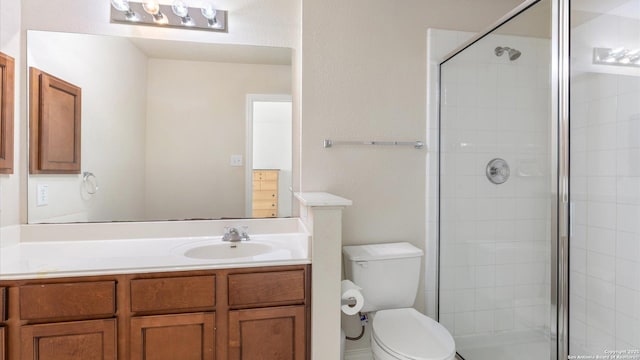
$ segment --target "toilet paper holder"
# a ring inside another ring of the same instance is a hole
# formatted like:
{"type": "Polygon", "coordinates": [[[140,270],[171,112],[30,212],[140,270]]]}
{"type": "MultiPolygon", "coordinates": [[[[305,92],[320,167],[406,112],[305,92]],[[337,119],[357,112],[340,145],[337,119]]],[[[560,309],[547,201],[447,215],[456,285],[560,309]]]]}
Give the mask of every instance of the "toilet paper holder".
{"type": "Polygon", "coordinates": [[[342,299],[341,304],[341,306],[346,305],[350,306],[348,307],[352,307],[356,306],[357,302],[358,301],[354,298],[349,298],[345,299],[342,299]]]}

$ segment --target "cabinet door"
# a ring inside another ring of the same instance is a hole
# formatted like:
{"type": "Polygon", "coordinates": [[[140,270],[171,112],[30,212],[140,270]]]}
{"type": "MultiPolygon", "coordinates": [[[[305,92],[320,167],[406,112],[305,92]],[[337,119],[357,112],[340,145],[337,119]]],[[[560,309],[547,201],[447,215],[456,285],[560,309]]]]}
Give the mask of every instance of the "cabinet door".
{"type": "Polygon", "coordinates": [[[21,360],[115,360],[117,352],[116,345],[116,320],[112,319],[100,320],[22,326],[21,331],[21,360]]]}
{"type": "Polygon", "coordinates": [[[197,313],[193,314],[165,315],[131,318],[131,360],[213,360],[215,352],[215,313],[197,313]]]}
{"type": "Polygon", "coordinates": [[[229,360],[304,360],[306,352],[306,331],[304,306],[294,306],[290,307],[283,307],[229,311],[229,360]]]}
{"type": "Polygon", "coordinates": [[[5,329],[4,327],[0,327],[0,360],[5,360],[6,349],[5,342],[6,344],[5,335],[5,329]]]}

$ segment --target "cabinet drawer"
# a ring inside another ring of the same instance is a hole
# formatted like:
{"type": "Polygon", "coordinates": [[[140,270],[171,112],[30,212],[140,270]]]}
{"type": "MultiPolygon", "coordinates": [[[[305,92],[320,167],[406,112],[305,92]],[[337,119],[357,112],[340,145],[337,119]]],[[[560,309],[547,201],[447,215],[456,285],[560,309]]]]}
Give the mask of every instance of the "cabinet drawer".
{"type": "Polygon", "coordinates": [[[263,191],[273,191],[278,189],[278,182],[276,181],[263,181],[260,183],[260,187],[259,189],[263,191]]]}
{"type": "Polygon", "coordinates": [[[277,201],[278,196],[277,191],[273,190],[271,191],[254,191],[252,195],[253,195],[253,199],[254,201],[258,200],[277,201]]]}
{"type": "Polygon", "coordinates": [[[255,180],[268,181],[277,181],[278,177],[278,171],[254,171],[253,175],[253,179],[255,180]]]}
{"type": "Polygon", "coordinates": [[[252,212],[252,216],[255,218],[262,218],[277,217],[277,209],[269,210],[255,210],[255,208],[252,212]]]}
{"type": "Polygon", "coordinates": [[[6,288],[2,287],[0,287],[0,323],[5,321],[7,320],[6,291],[7,293],[6,288]]]}
{"type": "Polygon", "coordinates": [[[28,285],[20,287],[20,315],[22,320],[35,320],[61,318],[74,318],[106,316],[111,316],[116,312],[115,291],[115,281],[101,281],[97,282],[28,285]]]}
{"type": "Polygon", "coordinates": [[[131,310],[135,312],[152,311],[159,311],[182,310],[194,308],[210,308],[215,306],[215,276],[192,276],[188,277],[157,278],[151,279],[137,279],[131,281],[131,310]]]}
{"type": "Polygon", "coordinates": [[[292,270],[290,271],[270,272],[239,274],[231,274],[228,278],[228,297],[230,306],[255,305],[267,305],[289,303],[303,303],[305,298],[304,270],[292,270]]]}
{"type": "Polygon", "coordinates": [[[256,210],[264,210],[277,209],[277,202],[273,200],[254,200],[253,203],[253,209],[256,210]]]}

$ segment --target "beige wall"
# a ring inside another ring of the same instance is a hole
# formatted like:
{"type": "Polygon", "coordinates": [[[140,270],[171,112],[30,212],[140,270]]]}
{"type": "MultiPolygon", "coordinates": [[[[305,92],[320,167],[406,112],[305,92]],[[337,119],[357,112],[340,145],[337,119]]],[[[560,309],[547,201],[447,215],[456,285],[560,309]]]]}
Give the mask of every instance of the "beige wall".
{"type": "Polygon", "coordinates": [[[291,66],[283,65],[241,64],[150,59],[148,66],[147,137],[146,155],[145,206],[147,219],[164,219],[238,217],[245,217],[245,167],[230,167],[230,155],[241,154],[246,164],[246,108],[247,94],[291,94],[291,66]]]}
{"type": "MultiPolygon", "coordinates": [[[[471,1],[457,0],[367,1],[305,0],[303,4],[302,85],[302,191],[328,191],[353,200],[353,205],[344,211],[343,244],[377,243],[403,240],[425,249],[426,213],[426,149],[400,148],[346,147],[322,148],[322,139],[347,140],[426,140],[427,29],[432,27],[477,31],[487,26],[519,4],[520,0],[471,1]]],[[[358,333],[358,322],[351,320],[346,329],[351,336],[358,333]]],[[[348,348],[364,347],[369,342],[366,338],[358,343],[348,342],[348,348]]],[[[415,306],[424,311],[422,286],[415,306]]]]}
{"type": "Polygon", "coordinates": [[[146,97],[147,57],[137,48],[124,38],[33,31],[28,34],[28,65],[39,69],[82,88],[81,172],[89,171],[95,175],[99,188],[95,194],[90,194],[81,174],[30,175],[28,183],[29,222],[103,221],[142,218],[143,204],[146,97]],[[36,188],[40,184],[49,186],[49,202],[47,206],[36,206],[36,188]]]}

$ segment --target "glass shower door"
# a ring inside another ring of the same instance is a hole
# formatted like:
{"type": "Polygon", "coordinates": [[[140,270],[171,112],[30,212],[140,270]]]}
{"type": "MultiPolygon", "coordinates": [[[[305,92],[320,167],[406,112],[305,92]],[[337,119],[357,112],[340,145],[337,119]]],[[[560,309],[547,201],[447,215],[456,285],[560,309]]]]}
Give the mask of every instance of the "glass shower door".
{"type": "Polygon", "coordinates": [[[552,358],[551,313],[551,255],[552,163],[552,152],[551,63],[550,1],[540,1],[441,64],[440,69],[440,152],[439,320],[454,336],[458,354],[467,360],[539,360],[552,358]]]}
{"type": "Polygon", "coordinates": [[[571,214],[569,306],[569,357],[625,359],[640,359],[640,2],[635,0],[601,1],[571,0],[570,125],[570,164],[571,214]]]}

